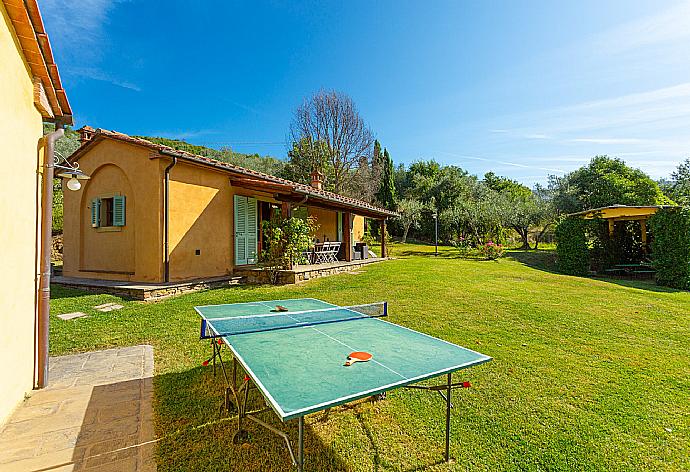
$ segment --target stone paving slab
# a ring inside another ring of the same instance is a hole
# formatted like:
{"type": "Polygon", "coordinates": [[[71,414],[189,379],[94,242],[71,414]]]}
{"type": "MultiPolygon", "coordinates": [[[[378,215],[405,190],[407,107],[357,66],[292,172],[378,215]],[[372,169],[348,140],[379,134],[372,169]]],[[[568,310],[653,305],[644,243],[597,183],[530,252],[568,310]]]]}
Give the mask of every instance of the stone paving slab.
{"type": "Polygon", "coordinates": [[[49,387],[35,392],[18,408],[6,424],[0,428],[0,471],[70,471],[89,472],[128,471],[155,472],[155,441],[152,422],[153,368],[153,347],[142,345],[52,358],[49,365],[49,387]]]}
{"type": "Polygon", "coordinates": [[[81,312],[70,312],[72,313],[59,314],[58,317],[59,318],[66,321],[68,320],[89,316],[85,313],[81,312]]]}

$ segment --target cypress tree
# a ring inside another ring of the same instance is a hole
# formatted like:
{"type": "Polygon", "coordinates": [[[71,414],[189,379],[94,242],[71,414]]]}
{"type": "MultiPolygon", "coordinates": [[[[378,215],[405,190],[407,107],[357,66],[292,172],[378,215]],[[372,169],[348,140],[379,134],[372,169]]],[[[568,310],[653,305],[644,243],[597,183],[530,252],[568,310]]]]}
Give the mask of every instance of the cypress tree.
{"type": "Polygon", "coordinates": [[[393,162],[386,148],[384,148],[382,163],[380,186],[377,194],[377,198],[384,207],[390,209],[394,209],[396,204],[394,174],[393,162]]]}

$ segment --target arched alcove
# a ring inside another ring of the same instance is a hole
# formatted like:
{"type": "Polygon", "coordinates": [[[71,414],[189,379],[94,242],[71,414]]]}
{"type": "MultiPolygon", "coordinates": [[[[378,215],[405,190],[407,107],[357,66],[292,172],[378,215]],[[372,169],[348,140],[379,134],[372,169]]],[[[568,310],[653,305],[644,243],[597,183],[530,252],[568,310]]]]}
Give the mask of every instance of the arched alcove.
{"type": "Polygon", "coordinates": [[[119,278],[135,274],[135,223],[134,212],[136,200],[132,187],[124,171],[115,164],[109,163],[97,168],[91,175],[84,188],[80,205],[80,270],[85,271],[102,273],[105,279],[109,273],[119,278]],[[105,200],[116,196],[124,196],[125,223],[123,226],[101,225],[93,228],[92,221],[92,207],[96,199],[105,200]]]}

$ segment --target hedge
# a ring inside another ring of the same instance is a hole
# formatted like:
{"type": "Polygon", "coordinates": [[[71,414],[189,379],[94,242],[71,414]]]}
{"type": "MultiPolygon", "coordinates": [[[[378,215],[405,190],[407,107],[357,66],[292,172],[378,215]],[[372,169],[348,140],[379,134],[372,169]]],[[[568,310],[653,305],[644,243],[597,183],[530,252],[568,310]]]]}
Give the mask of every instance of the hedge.
{"type": "Polygon", "coordinates": [[[690,289],[690,209],[678,207],[660,209],[648,220],[653,238],[651,244],[653,262],[656,273],[656,284],[682,289],[690,289]]]}
{"type": "Polygon", "coordinates": [[[556,228],[555,232],[557,244],[557,250],[558,268],[560,272],[571,275],[588,275],[590,266],[590,258],[587,235],[589,222],[583,219],[575,217],[566,217],[559,222],[556,228]]]}

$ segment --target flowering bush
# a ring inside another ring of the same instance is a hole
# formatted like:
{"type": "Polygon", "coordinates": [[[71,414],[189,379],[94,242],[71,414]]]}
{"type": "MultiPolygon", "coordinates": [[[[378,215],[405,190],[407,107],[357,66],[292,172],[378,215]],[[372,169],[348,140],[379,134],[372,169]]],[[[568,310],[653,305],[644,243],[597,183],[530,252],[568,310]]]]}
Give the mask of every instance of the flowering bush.
{"type": "Polygon", "coordinates": [[[505,252],[503,245],[499,244],[490,241],[479,247],[479,252],[481,256],[489,260],[495,260],[503,256],[505,252]]]}
{"type": "Polygon", "coordinates": [[[260,256],[261,261],[268,272],[272,283],[277,284],[279,280],[279,270],[291,270],[293,265],[307,262],[304,254],[308,249],[311,243],[312,236],[319,227],[315,218],[309,216],[306,220],[295,217],[285,219],[279,216],[275,216],[270,220],[262,220],[262,228],[265,239],[265,247],[260,256]]]}

